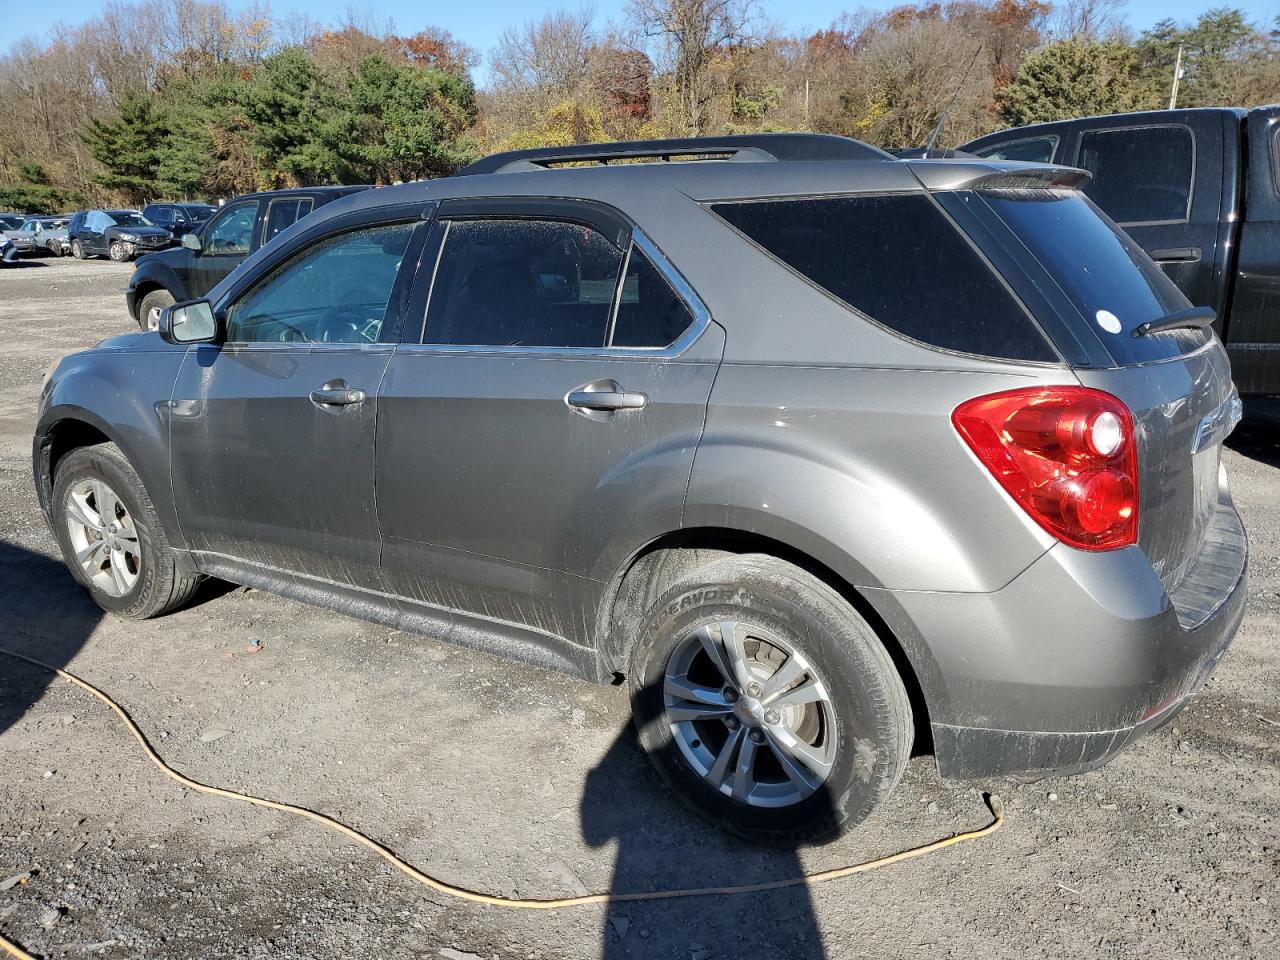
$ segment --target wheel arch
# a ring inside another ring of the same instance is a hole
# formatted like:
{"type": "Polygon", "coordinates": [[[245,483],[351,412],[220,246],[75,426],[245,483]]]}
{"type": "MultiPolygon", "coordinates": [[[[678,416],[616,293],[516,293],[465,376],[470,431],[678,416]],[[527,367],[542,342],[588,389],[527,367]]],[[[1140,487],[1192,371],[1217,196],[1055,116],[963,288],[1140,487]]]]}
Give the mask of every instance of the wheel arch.
{"type": "Polygon", "coordinates": [[[833,589],[871,626],[891,658],[908,692],[915,720],[917,752],[931,752],[930,703],[941,694],[936,662],[926,647],[907,630],[895,631],[889,623],[897,620],[893,610],[882,610],[888,600],[880,590],[861,590],[823,562],[789,543],[755,532],[727,527],[696,527],[672,531],[649,541],[633,553],[608,582],[599,610],[596,634],[601,677],[618,679],[624,674],[634,637],[628,628],[649,604],[684,575],[723,556],[752,553],[764,554],[795,565],[833,589]]]}

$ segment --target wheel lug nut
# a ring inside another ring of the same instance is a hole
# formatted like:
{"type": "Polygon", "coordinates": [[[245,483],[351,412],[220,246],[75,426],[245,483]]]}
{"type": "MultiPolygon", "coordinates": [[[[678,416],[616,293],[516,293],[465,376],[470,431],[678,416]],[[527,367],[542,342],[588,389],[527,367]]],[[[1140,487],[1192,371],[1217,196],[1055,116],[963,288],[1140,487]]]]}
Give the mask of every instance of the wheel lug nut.
{"type": "Polygon", "coordinates": [[[761,695],[762,691],[762,687],[757,683],[751,683],[748,687],[748,694],[753,697],[757,697],[761,695]]]}
{"type": "Polygon", "coordinates": [[[765,717],[766,722],[770,724],[777,724],[780,720],[780,716],[777,710],[770,710],[766,712],[765,717]]]}
{"type": "Polygon", "coordinates": [[[724,721],[727,727],[731,730],[737,729],[739,725],[739,720],[734,716],[727,716],[724,721]]]}
{"type": "Polygon", "coordinates": [[[764,742],[764,732],[758,728],[753,728],[749,733],[749,737],[753,742],[758,744],[764,742]]]}
{"type": "Polygon", "coordinates": [[[723,689],[723,696],[726,702],[731,703],[735,702],[738,698],[737,693],[733,688],[727,687],[723,689]]]}

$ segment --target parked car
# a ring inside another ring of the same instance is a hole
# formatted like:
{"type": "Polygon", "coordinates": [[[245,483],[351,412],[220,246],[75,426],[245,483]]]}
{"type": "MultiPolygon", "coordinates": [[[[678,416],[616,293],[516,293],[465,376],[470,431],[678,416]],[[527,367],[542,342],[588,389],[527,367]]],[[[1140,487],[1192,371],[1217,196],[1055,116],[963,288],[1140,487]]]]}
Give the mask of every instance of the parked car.
{"type": "Polygon", "coordinates": [[[19,229],[23,223],[27,218],[26,214],[8,213],[0,213],[0,232],[6,232],[19,229]]]}
{"type": "Polygon", "coordinates": [[[152,203],[144,207],[143,214],[149,221],[167,229],[175,239],[197,228],[215,214],[218,207],[202,203],[183,202],[181,203],[152,203]]]}
{"type": "Polygon", "coordinates": [[[140,260],[126,292],[126,304],[130,314],[143,329],[155,329],[162,308],[175,302],[203,296],[252,253],[314,209],[340,198],[369,188],[364,186],[302,188],[250,194],[235,198],[223,206],[214,217],[181,238],[181,246],[140,260]]]}
{"type": "Polygon", "coordinates": [[[676,792],[703,814],[745,837],[796,842],[860,823],[895,786],[920,730],[944,778],[1075,772],[1102,764],[1141,733],[1170,720],[1209,676],[1238,628],[1246,597],[1246,543],[1219,454],[1240,413],[1223,346],[1170,280],[1080,194],[1084,173],[1059,166],[979,160],[904,161],[850,139],[810,135],[768,135],[529,150],[487,158],[451,178],[369,191],[333,202],[252,255],[202,298],[162,310],[159,331],[121,336],[60,362],[43,386],[33,446],[38,497],[72,574],[106,611],[142,619],[185,603],[202,576],[218,577],[604,682],[626,675],[640,742],[676,792]]]}
{"type": "Polygon", "coordinates": [[[1022,127],[987,135],[961,148],[982,157],[1067,164],[1089,170],[1093,179],[1082,191],[1115,221],[1152,257],[1194,304],[1210,308],[1216,313],[1215,328],[1227,347],[1237,388],[1248,394],[1280,393],[1280,189],[1275,172],[1280,166],[1280,104],[1255,109],[1213,108],[1121,114],[1022,127]]]}
{"type": "Polygon", "coordinates": [[[69,242],[67,230],[70,221],[69,217],[33,217],[28,219],[15,231],[6,231],[19,253],[34,254],[51,254],[57,256],[65,255],[69,250],[69,242]]]}
{"type": "Polygon", "coordinates": [[[73,214],[68,230],[71,252],[78,260],[98,256],[106,256],[117,262],[126,262],[143,253],[163,249],[171,245],[173,240],[168,230],[153,224],[138,210],[91,210],[73,214]]]}

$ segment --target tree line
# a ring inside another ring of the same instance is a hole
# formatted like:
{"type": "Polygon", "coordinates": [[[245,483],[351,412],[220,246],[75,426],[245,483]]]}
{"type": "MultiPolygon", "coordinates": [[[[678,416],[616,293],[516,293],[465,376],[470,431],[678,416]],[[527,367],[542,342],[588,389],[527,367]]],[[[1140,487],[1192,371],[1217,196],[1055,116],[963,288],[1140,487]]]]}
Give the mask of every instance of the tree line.
{"type": "Polygon", "coordinates": [[[939,146],[953,145],[1007,126],[1086,115],[1168,107],[1179,48],[1183,64],[1177,106],[1254,105],[1280,100],[1280,22],[1258,26],[1237,8],[1214,6],[1188,21],[1165,20],[1135,35],[1122,20],[1123,0],[961,0],[903,5],[887,12],[855,11],[814,33],[790,34],[772,26],[759,0],[630,0],[621,23],[603,24],[590,8],[557,10],[506,30],[488,56],[485,88],[473,81],[481,56],[442,29],[401,36],[391,26],[352,19],[326,26],[301,16],[275,17],[264,3],[235,14],[221,0],[143,0],[113,5],[80,27],[56,29],[45,41],[20,40],[0,61],[0,208],[39,211],[167,198],[221,198],[254,190],[327,183],[389,183],[446,175],[488,151],[591,141],[800,130],[848,135],[888,148],[922,145],[945,113],[939,146]]]}

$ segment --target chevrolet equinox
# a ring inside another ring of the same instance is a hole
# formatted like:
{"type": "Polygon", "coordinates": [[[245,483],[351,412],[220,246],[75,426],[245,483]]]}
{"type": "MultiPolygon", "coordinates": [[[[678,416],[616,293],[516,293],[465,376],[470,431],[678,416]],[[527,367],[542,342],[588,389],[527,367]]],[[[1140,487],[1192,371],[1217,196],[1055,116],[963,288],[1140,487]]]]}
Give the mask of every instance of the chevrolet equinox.
{"type": "Polygon", "coordinates": [[[945,778],[1076,772],[1102,764],[1137,736],[1172,718],[1216,666],[1242,619],[1247,545],[1219,458],[1240,409],[1211,311],[1196,307],[1081,193],[1084,171],[1043,164],[971,159],[901,160],[853,140],[815,135],[771,135],[531,150],[485,158],[452,177],[347,195],[297,222],[197,300],[166,308],[155,331],[122,335],[57,363],[43,387],[33,452],[40,503],[73,576],[107,612],[151,618],[188,601],[202,576],[221,578],[602,682],[626,677],[640,742],[670,786],[704,816],[756,841],[817,841],[864,821],[897,782],[918,739],[945,778]]]}

